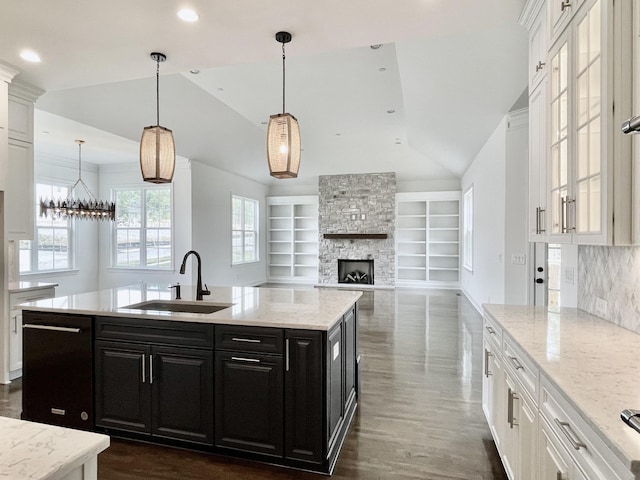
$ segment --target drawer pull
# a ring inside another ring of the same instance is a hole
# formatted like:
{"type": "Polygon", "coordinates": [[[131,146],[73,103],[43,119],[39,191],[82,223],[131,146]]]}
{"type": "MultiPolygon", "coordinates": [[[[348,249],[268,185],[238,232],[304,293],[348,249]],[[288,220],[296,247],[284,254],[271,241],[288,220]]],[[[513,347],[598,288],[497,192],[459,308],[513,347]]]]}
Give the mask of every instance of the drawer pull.
{"type": "Polygon", "coordinates": [[[232,341],[238,342],[251,343],[261,343],[261,340],[257,339],[251,339],[235,337],[232,337],[232,341]]]}
{"type": "Polygon", "coordinates": [[[581,448],[587,448],[587,445],[580,441],[573,431],[570,424],[567,422],[563,422],[556,418],[555,417],[555,422],[567,438],[575,450],[579,450],[581,448]],[[573,438],[575,435],[575,439],[573,438]]]}
{"type": "Polygon", "coordinates": [[[487,326],[484,328],[486,328],[488,332],[492,335],[495,335],[495,331],[491,326],[487,326]]]}
{"type": "Polygon", "coordinates": [[[485,364],[484,375],[488,378],[491,374],[492,376],[492,372],[489,371],[489,358],[494,355],[489,351],[490,350],[485,349],[485,364]]]}
{"type": "Polygon", "coordinates": [[[513,364],[516,370],[522,369],[523,371],[524,369],[524,368],[519,362],[517,358],[513,356],[510,356],[508,357],[513,364]]]}
{"type": "Polygon", "coordinates": [[[254,359],[242,357],[231,357],[231,360],[245,362],[260,363],[260,360],[258,359],[254,359]]]}
{"type": "Polygon", "coordinates": [[[66,410],[52,407],[51,409],[51,413],[56,415],[65,416],[66,414],[66,410]]]}
{"type": "Polygon", "coordinates": [[[75,328],[55,326],[48,325],[32,324],[25,324],[22,328],[29,329],[34,329],[54,331],[64,332],[71,333],[81,333],[81,328],[75,328]]]}

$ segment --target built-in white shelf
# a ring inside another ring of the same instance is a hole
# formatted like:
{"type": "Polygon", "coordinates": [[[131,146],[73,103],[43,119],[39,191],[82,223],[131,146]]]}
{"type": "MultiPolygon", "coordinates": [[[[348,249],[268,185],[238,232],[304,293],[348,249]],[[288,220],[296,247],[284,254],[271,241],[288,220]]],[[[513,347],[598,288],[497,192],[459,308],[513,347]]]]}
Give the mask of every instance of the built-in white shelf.
{"type": "Polygon", "coordinates": [[[396,285],[401,286],[430,286],[458,288],[460,280],[460,191],[451,192],[432,192],[400,193],[396,194],[396,285]]]}
{"type": "Polygon", "coordinates": [[[268,281],[276,283],[317,283],[318,271],[319,238],[318,231],[318,196],[279,196],[281,197],[267,197],[268,237],[269,246],[268,281]]]}

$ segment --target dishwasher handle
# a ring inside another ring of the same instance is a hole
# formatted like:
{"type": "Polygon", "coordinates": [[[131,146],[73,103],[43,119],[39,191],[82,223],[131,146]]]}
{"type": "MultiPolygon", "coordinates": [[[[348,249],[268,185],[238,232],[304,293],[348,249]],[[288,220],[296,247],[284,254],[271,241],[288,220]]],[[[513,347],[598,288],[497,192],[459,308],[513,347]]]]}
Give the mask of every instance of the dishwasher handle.
{"type": "Polygon", "coordinates": [[[24,324],[22,328],[29,329],[34,329],[51,331],[55,331],[71,333],[80,333],[81,329],[79,328],[65,327],[49,325],[33,324],[24,324]]]}

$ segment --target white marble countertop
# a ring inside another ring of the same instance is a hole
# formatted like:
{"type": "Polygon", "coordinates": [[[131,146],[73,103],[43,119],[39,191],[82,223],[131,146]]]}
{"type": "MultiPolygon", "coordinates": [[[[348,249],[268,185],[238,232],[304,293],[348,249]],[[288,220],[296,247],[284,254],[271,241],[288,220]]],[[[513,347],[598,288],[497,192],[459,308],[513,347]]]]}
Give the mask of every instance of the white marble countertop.
{"type": "Polygon", "coordinates": [[[640,409],[640,335],[576,309],[562,309],[558,312],[549,312],[543,307],[535,307],[500,305],[484,305],[485,310],[501,325],[506,333],[522,347],[537,364],[547,377],[563,391],[587,423],[600,433],[601,438],[630,470],[636,473],[640,470],[640,434],[625,424],[619,417],[623,409],[640,409]]]}
{"type": "Polygon", "coordinates": [[[36,290],[54,287],[58,286],[58,283],[45,282],[21,281],[16,282],[8,282],[8,293],[18,293],[36,290]]]}
{"type": "Polygon", "coordinates": [[[60,479],[110,446],[110,438],[105,435],[3,417],[0,417],[0,478],[5,478],[13,480],[53,480],[60,479]]]}
{"type": "Polygon", "coordinates": [[[35,301],[22,304],[19,308],[36,311],[45,311],[106,316],[131,317],[216,324],[234,324],[248,326],[257,326],[319,330],[329,330],[363,294],[357,291],[315,288],[301,289],[281,288],[234,287],[209,287],[211,294],[204,297],[204,301],[195,301],[195,287],[188,285],[181,285],[181,302],[189,304],[232,304],[232,306],[211,314],[186,313],[125,308],[130,305],[152,300],[170,301],[176,294],[165,285],[140,283],[135,285],[35,301]]]}

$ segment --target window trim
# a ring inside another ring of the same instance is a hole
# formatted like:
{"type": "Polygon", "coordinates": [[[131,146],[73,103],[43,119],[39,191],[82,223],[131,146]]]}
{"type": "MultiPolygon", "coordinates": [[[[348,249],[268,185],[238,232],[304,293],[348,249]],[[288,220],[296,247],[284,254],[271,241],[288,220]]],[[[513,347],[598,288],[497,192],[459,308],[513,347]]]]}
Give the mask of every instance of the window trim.
{"type": "Polygon", "coordinates": [[[470,272],[473,272],[473,268],[474,228],[473,229],[474,215],[473,206],[474,200],[474,196],[473,192],[474,188],[473,183],[463,194],[463,258],[463,268],[470,272]]]}
{"type": "Polygon", "coordinates": [[[230,225],[230,263],[232,267],[235,266],[251,264],[260,262],[260,241],[259,237],[260,217],[260,200],[240,195],[231,194],[230,225]],[[255,259],[251,260],[244,260],[245,254],[244,243],[244,233],[250,230],[245,230],[244,223],[245,202],[247,201],[253,202],[255,205],[255,213],[254,230],[252,230],[255,234],[255,259]],[[242,232],[243,242],[243,247],[242,251],[243,255],[243,260],[236,262],[233,259],[233,237],[234,233],[239,231],[242,232]],[[242,221],[241,219],[242,230],[234,230],[233,226],[233,222],[234,206],[233,208],[234,199],[238,199],[242,200],[242,221]]]}
{"type": "MultiPolygon", "coordinates": [[[[136,270],[141,271],[156,271],[169,272],[175,270],[175,238],[174,191],[173,184],[148,185],[144,184],[123,184],[111,187],[111,200],[115,202],[117,191],[125,191],[138,190],[144,192],[151,190],[157,190],[165,188],[169,188],[170,200],[171,204],[170,209],[171,222],[170,233],[171,242],[170,265],[166,267],[150,266],[140,264],[132,266],[127,266],[117,265],[117,220],[112,222],[110,238],[111,242],[110,249],[110,264],[108,269],[118,270],[131,272],[136,270]]],[[[141,239],[144,239],[144,244],[146,247],[146,237],[144,234],[146,230],[146,203],[142,201],[142,210],[141,215],[143,225],[140,227],[141,239]]],[[[141,258],[144,254],[146,264],[146,248],[141,248],[141,258]]]]}
{"type": "Polygon", "coordinates": [[[73,217],[68,219],[67,233],[68,237],[68,263],[66,267],[57,269],[57,268],[42,270],[32,268],[38,265],[37,245],[39,228],[48,228],[61,229],[64,227],[38,227],[39,209],[40,199],[36,198],[37,192],[36,184],[40,184],[69,189],[71,184],[66,180],[49,177],[40,177],[34,179],[34,198],[33,238],[29,239],[16,240],[18,260],[18,276],[62,274],[77,271],[76,264],[76,238],[77,232],[76,221],[73,217]],[[21,272],[19,263],[20,249],[20,240],[26,240],[31,242],[30,255],[30,259],[31,269],[21,272]]]}

